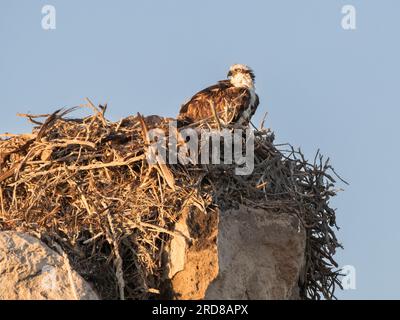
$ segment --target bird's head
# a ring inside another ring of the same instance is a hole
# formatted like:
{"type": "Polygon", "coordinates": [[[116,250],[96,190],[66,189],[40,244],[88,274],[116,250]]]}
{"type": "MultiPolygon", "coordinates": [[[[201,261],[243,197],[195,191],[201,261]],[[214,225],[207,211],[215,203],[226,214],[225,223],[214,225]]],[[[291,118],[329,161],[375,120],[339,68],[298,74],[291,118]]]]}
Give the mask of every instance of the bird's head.
{"type": "Polygon", "coordinates": [[[248,66],[240,64],[235,64],[230,67],[230,68],[229,72],[227,76],[233,86],[237,87],[254,88],[255,76],[252,70],[248,66]]]}

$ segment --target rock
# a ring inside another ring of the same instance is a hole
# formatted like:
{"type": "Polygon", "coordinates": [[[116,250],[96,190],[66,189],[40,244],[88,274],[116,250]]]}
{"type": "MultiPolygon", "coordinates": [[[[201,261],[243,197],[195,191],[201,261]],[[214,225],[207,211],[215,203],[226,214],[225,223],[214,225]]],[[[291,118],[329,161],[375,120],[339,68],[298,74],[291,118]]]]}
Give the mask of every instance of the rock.
{"type": "Polygon", "coordinates": [[[179,235],[173,238],[166,250],[167,262],[167,272],[166,277],[170,283],[169,289],[175,299],[236,299],[240,300],[253,299],[298,299],[298,282],[304,265],[306,237],[304,229],[296,216],[289,214],[276,214],[260,209],[254,209],[242,206],[238,209],[207,215],[197,212],[190,214],[184,214],[175,226],[175,230],[179,235]]]}
{"type": "Polygon", "coordinates": [[[175,232],[177,235],[171,241],[169,245],[166,249],[166,278],[169,283],[168,288],[169,292],[165,294],[166,298],[171,298],[185,300],[203,299],[209,285],[216,277],[218,273],[218,255],[216,241],[218,226],[218,214],[214,213],[206,215],[196,210],[192,212],[185,212],[175,226],[175,232]]]}
{"type": "Polygon", "coordinates": [[[220,216],[218,239],[219,271],[218,276],[208,289],[206,293],[205,299],[255,299],[259,300],[292,299],[298,298],[298,282],[305,260],[305,251],[306,237],[304,229],[296,216],[288,214],[274,214],[264,210],[247,208],[242,206],[237,210],[222,212],[220,216]]]}
{"type": "Polygon", "coordinates": [[[168,256],[167,265],[165,270],[167,274],[167,279],[171,279],[179,272],[184,271],[187,258],[187,253],[186,251],[190,244],[187,244],[187,240],[191,238],[190,237],[187,221],[186,223],[187,216],[185,214],[184,217],[177,221],[174,228],[174,233],[177,234],[171,241],[168,248],[168,256]]]}
{"type": "Polygon", "coordinates": [[[97,295],[86,281],[71,269],[68,260],[48,247],[38,239],[24,233],[12,232],[0,232],[0,299],[15,300],[99,300],[97,295]]]}

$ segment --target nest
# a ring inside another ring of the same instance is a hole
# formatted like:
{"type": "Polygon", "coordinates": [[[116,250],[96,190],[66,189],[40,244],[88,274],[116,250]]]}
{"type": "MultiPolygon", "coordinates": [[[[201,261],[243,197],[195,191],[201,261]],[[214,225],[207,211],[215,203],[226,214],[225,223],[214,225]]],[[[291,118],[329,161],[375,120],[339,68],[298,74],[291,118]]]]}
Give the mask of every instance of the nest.
{"type": "Polygon", "coordinates": [[[329,199],[336,194],[335,185],[336,173],[318,152],[313,162],[307,161],[301,152],[288,145],[274,145],[274,135],[268,130],[255,130],[255,168],[250,176],[235,176],[233,165],[150,165],[146,160],[146,130],[153,127],[167,128],[167,119],[144,119],[138,114],[113,123],[105,118],[105,107],[90,105],[94,112],[89,116],[77,119],[65,117],[71,110],[59,110],[49,115],[23,115],[36,125],[31,134],[3,134],[0,140],[0,230],[15,230],[34,234],[53,248],[60,248],[67,253],[71,264],[84,278],[92,282],[103,299],[146,299],[159,298],[163,272],[162,252],[165,244],[173,235],[173,227],[185,207],[194,207],[206,214],[222,208],[242,204],[278,213],[290,213],[298,216],[306,231],[306,266],[299,282],[301,297],[305,299],[334,298],[335,287],[340,286],[340,271],[333,257],[340,244],[335,235],[335,211],[329,206],[329,199]]]}

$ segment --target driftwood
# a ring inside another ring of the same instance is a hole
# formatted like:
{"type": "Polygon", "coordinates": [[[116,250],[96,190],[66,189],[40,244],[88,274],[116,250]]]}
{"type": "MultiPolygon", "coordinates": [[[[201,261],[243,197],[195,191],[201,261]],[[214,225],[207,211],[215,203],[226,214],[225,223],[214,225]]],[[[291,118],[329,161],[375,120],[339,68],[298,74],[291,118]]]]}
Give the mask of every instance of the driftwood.
{"type": "MultiPolygon", "coordinates": [[[[72,265],[84,277],[96,285],[103,298],[139,299],[158,298],[163,270],[161,255],[164,243],[175,235],[172,227],[186,206],[193,207],[205,214],[218,208],[224,209],[241,203],[275,212],[289,212],[297,215],[306,229],[307,237],[306,268],[300,280],[301,296],[308,299],[333,298],[335,289],[339,284],[340,271],[333,257],[339,244],[334,231],[336,227],[335,212],[329,205],[329,199],[337,193],[334,187],[336,174],[330,164],[318,152],[313,162],[308,162],[300,151],[288,145],[274,145],[274,135],[267,129],[255,130],[255,170],[250,176],[235,177],[233,165],[148,165],[145,155],[147,146],[146,133],[153,125],[140,115],[127,118],[115,123],[107,120],[104,115],[106,107],[97,107],[87,100],[95,114],[81,119],[69,119],[65,116],[75,109],[59,110],[49,115],[22,115],[37,125],[31,134],[16,135],[8,134],[0,136],[0,230],[20,230],[37,234],[51,246],[60,246],[68,255],[72,265]]],[[[167,128],[167,120],[157,126],[167,128]]]]}

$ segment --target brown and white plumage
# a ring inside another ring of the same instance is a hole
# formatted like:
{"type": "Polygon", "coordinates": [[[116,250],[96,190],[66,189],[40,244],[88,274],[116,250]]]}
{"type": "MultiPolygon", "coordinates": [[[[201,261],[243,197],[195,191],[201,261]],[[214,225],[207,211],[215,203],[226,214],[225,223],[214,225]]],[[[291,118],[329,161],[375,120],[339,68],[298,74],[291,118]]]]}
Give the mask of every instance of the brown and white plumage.
{"type": "Polygon", "coordinates": [[[214,116],[213,107],[219,119],[222,124],[231,124],[248,125],[258,106],[259,102],[258,96],[255,92],[254,80],[255,78],[251,69],[244,65],[236,64],[231,67],[228,74],[228,80],[224,80],[197,93],[186,103],[181,108],[178,118],[179,121],[185,124],[190,124],[205,120],[210,123],[214,121],[214,116]]]}

